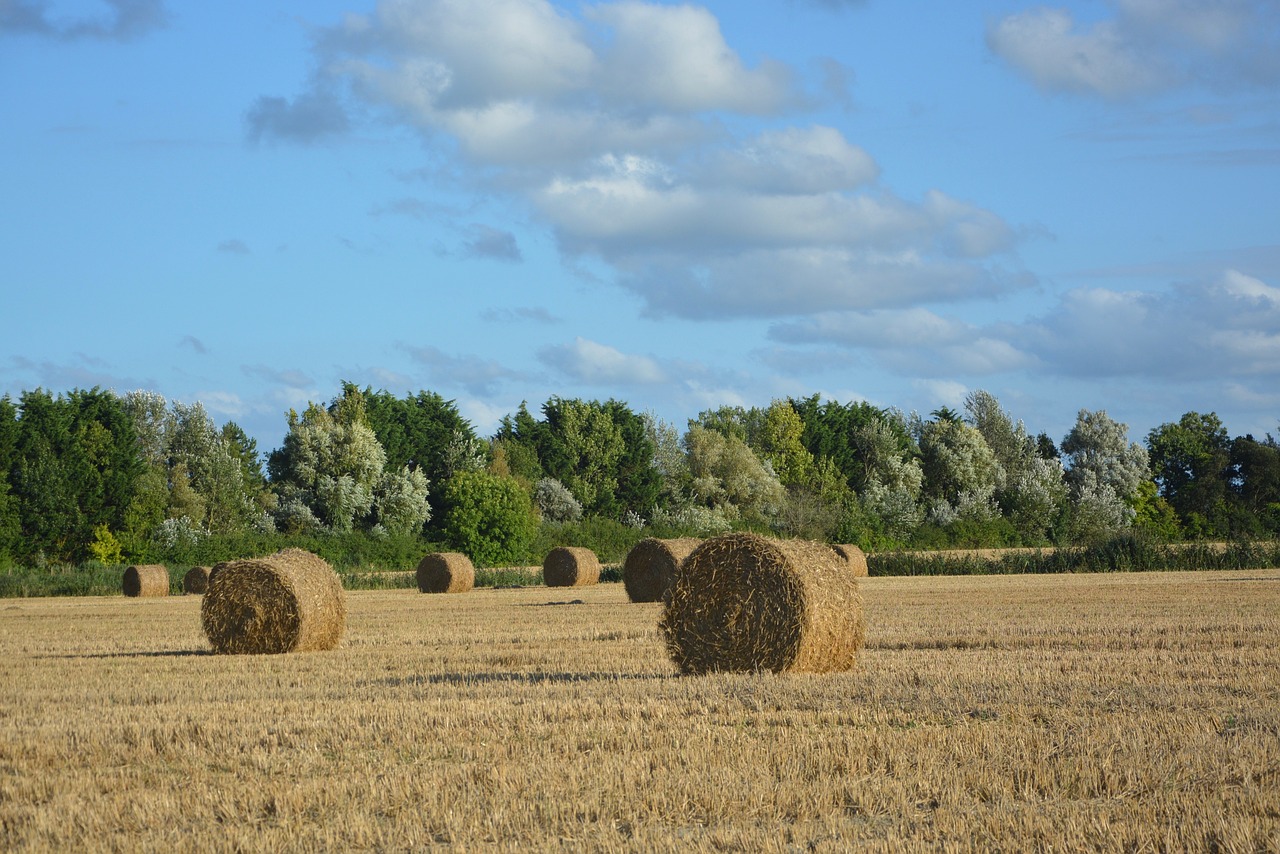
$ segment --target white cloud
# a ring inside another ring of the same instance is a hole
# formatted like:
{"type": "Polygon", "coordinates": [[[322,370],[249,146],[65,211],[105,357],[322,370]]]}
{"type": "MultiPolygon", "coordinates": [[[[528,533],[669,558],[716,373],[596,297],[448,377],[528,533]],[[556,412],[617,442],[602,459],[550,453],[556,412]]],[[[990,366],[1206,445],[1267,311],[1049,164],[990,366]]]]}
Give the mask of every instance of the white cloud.
{"type": "Polygon", "coordinates": [[[211,390],[195,392],[194,398],[202,403],[208,412],[219,419],[227,418],[232,419],[241,417],[249,411],[248,407],[238,394],[226,391],[211,390]]]}
{"type": "MultiPolygon", "coordinates": [[[[416,129],[435,149],[450,148],[482,188],[507,193],[531,209],[532,221],[551,228],[564,259],[578,267],[598,261],[612,269],[615,282],[639,295],[650,316],[767,317],[986,297],[1024,286],[1029,277],[1016,269],[1016,231],[997,214],[934,189],[918,200],[905,199],[879,185],[879,169],[872,155],[827,125],[779,126],[738,138],[730,131],[737,116],[778,115],[807,105],[791,70],[764,61],[751,67],[727,44],[716,17],[700,6],[617,2],[589,6],[577,17],[542,0],[384,0],[373,15],[353,17],[322,35],[315,92],[349,89],[359,108],[372,107],[416,129]]],[[[519,249],[498,230],[470,246],[470,253],[516,260],[519,249]]]]}
{"type": "Polygon", "coordinates": [[[1153,87],[1161,80],[1158,71],[1148,65],[1126,38],[1116,23],[1111,21],[1101,22],[1084,31],[1078,31],[1070,11],[1042,7],[1013,15],[1002,20],[988,30],[987,41],[989,48],[1029,76],[1041,88],[1095,93],[1107,96],[1127,95],[1153,87]]]}
{"type": "Polygon", "coordinates": [[[710,185],[730,185],[749,191],[765,193],[821,193],[855,189],[875,181],[880,170],[868,153],[847,141],[840,132],[830,127],[815,126],[808,128],[790,128],[762,133],[736,149],[727,150],[719,154],[701,182],[710,185]]]}
{"type": "Polygon", "coordinates": [[[1226,90],[1273,86],[1280,81],[1280,7],[1269,0],[1112,0],[1114,15],[1086,26],[1079,26],[1068,9],[1041,7],[1006,17],[988,26],[987,46],[1043,89],[1095,94],[1107,97],[1121,97],[1191,84],[1226,90]]]}
{"type": "Polygon", "coordinates": [[[668,376],[655,360],[649,357],[623,353],[617,349],[578,336],[573,343],[546,347],[539,351],[538,358],[545,364],[558,370],[575,381],[603,385],[641,385],[667,382],[668,376]]]}
{"type": "Polygon", "coordinates": [[[1016,342],[1059,373],[1077,376],[1128,376],[1170,379],[1190,379],[1266,377],[1280,380],[1280,289],[1230,269],[1210,284],[1187,284],[1165,292],[1118,292],[1101,289],[1081,289],[1067,293],[1053,310],[1020,328],[1016,342]]]}
{"type": "Polygon", "coordinates": [[[613,39],[600,55],[602,93],[628,103],[681,113],[720,110],[749,114],[766,114],[775,112],[793,98],[794,88],[789,70],[779,63],[765,62],[757,69],[748,69],[724,40],[717,20],[708,10],[688,5],[668,6],[636,2],[619,2],[591,7],[588,17],[611,27],[613,39]]]}
{"type": "Polygon", "coordinates": [[[925,309],[916,308],[899,311],[879,311],[824,314],[800,321],[774,325],[769,334],[773,340],[796,345],[835,344],[870,354],[880,365],[902,375],[937,377],[960,375],[987,375],[1024,369],[1034,365],[1032,357],[1004,338],[999,327],[983,328],[952,318],[946,318],[925,309]]]}

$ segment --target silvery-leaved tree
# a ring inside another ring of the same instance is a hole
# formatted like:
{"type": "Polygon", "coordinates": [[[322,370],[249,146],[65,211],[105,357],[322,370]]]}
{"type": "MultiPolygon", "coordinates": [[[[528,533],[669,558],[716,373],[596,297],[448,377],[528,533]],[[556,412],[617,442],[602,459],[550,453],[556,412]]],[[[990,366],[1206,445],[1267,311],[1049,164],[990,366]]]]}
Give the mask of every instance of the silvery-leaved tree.
{"type": "Polygon", "coordinates": [[[328,408],[312,402],[301,416],[291,410],[288,417],[289,429],[282,447],[270,454],[269,467],[272,482],[280,498],[281,507],[296,515],[295,502],[305,505],[324,526],[335,531],[349,531],[373,509],[375,490],[382,476],[386,458],[384,450],[366,421],[359,393],[348,393],[328,408]]]}
{"type": "Polygon", "coordinates": [[[995,497],[998,505],[1026,543],[1043,543],[1061,514],[1066,497],[1063,467],[1056,457],[1050,459],[1040,454],[1040,442],[1028,434],[1022,422],[1016,422],[1002,409],[996,396],[979,389],[969,395],[965,402],[969,422],[979,431],[990,448],[999,467],[995,497]]]}
{"type": "Polygon", "coordinates": [[[1130,525],[1135,515],[1132,505],[1137,496],[1141,483],[1149,477],[1147,452],[1142,446],[1128,441],[1128,426],[1108,417],[1105,410],[1092,411],[1080,409],[1074,426],[1060,444],[1067,467],[1065,477],[1072,506],[1072,535],[1074,539],[1085,539],[1130,525]]]}

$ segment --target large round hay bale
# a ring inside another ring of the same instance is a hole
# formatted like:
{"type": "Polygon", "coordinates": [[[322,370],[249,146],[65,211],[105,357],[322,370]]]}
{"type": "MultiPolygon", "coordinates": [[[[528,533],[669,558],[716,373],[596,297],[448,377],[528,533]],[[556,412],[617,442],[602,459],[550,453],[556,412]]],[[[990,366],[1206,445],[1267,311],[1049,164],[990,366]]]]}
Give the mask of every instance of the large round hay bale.
{"type": "Polygon", "coordinates": [[[550,587],[577,587],[598,584],[601,570],[599,560],[592,550],[581,547],[557,547],[549,552],[543,561],[543,573],[544,583],[550,587]]]}
{"type": "Polygon", "coordinates": [[[856,545],[848,544],[835,544],[830,547],[847,563],[854,577],[868,577],[868,565],[866,556],[862,549],[856,545]]]}
{"type": "Polygon", "coordinates": [[[345,595],[338,576],[326,561],[305,550],[290,548],[267,557],[223,562],[214,567],[201,607],[203,629],[215,652],[235,654],[269,654],[313,650],[328,650],[337,646],[345,629],[345,595]]]}
{"type": "Polygon", "coordinates": [[[703,540],[696,538],[684,538],[668,539],[646,538],[635,545],[626,556],[623,566],[623,582],[630,601],[635,602],[659,602],[670,586],[681,563],[703,540]]]}
{"type": "Polygon", "coordinates": [[[823,672],[851,670],[865,636],[861,597],[854,577],[840,558],[825,544],[796,540],[774,540],[752,534],[733,533],[706,540],[686,558],[666,596],[660,627],[673,660],[685,674],[724,671],[823,672]]]}
{"type": "Polygon", "coordinates": [[[473,588],[475,580],[475,569],[470,559],[464,554],[453,552],[427,554],[419,563],[416,570],[416,579],[419,590],[424,593],[461,593],[469,591],[473,588]]]}
{"type": "Polygon", "coordinates": [[[204,594],[207,589],[210,573],[210,567],[206,566],[194,566],[183,576],[183,591],[187,594],[204,594]]]}
{"type": "Polygon", "coordinates": [[[122,580],[122,591],[125,596],[134,597],[153,597],[169,595],[170,581],[167,568],[162,565],[134,565],[126,568],[122,580]]]}

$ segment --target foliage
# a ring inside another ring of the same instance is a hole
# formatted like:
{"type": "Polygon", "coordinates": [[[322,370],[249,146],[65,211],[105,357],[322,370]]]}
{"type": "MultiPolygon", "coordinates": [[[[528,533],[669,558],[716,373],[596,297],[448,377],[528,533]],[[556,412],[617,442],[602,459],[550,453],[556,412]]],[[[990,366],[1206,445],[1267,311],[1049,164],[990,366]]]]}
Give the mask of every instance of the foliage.
{"type": "Polygon", "coordinates": [[[115,565],[123,562],[121,545],[117,538],[113,535],[105,524],[100,524],[94,527],[93,539],[88,545],[87,549],[92,558],[102,564],[115,565]]]}
{"type": "Polygon", "coordinates": [[[529,494],[521,484],[512,478],[502,478],[483,471],[459,472],[446,482],[441,497],[442,536],[451,547],[466,554],[476,566],[506,565],[525,560],[538,523],[529,494]]]}
{"type": "Polygon", "coordinates": [[[764,519],[777,512],[786,493],[775,474],[756,456],[742,439],[693,425],[684,437],[691,480],[691,491],[695,501],[732,519],[742,516],[749,519],[764,519]]]}
{"type": "Polygon", "coordinates": [[[1168,501],[1185,525],[1197,517],[1204,520],[1202,534],[1211,536],[1229,533],[1229,515],[1226,506],[1230,491],[1232,444],[1216,413],[1187,412],[1175,423],[1165,423],[1151,430],[1147,438],[1151,466],[1162,497],[1168,501]]]}
{"type": "Polygon", "coordinates": [[[374,391],[369,386],[361,393],[351,382],[343,382],[343,396],[358,396],[362,399],[367,422],[385,452],[385,465],[389,470],[399,471],[406,467],[422,473],[429,483],[441,484],[460,469],[481,467],[478,457],[479,443],[471,423],[461,416],[454,401],[445,399],[437,393],[425,391],[399,399],[385,390],[374,391]]]}
{"type": "Polygon", "coordinates": [[[328,408],[310,404],[301,417],[291,409],[288,418],[289,431],[282,447],[269,456],[269,470],[283,506],[288,503],[291,508],[301,501],[323,526],[339,532],[352,530],[356,523],[365,520],[373,508],[376,488],[385,467],[386,455],[365,417],[363,401],[358,391],[348,387],[345,395],[328,408]]]}
{"type": "Polygon", "coordinates": [[[569,489],[553,478],[542,478],[535,486],[533,492],[533,500],[544,520],[554,524],[560,524],[579,521],[582,517],[582,507],[569,489]]]}
{"type": "Polygon", "coordinates": [[[429,481],[421,470],[412,470],[406,465],[398,471],[384,472],[374,491],[373,511],[376,525],[380,525],[383,530],[395,534],[420,534],[431,515],[428,499],[429,481]]]}

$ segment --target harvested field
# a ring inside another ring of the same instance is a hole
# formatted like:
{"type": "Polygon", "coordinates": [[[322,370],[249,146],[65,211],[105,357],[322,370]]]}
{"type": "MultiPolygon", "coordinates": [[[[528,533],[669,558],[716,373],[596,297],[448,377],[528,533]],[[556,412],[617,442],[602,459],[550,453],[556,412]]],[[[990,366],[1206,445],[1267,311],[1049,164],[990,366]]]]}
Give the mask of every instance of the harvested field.
{"type": "Polygon", "coordinates": [[[6,851],[420,849],[672,851],[707,850],[1280,850],[1280,570],[1228,572],[860,579],[868,631],[857,669],[842,673],[677,675],[657,630],[661,604],[631,604],[619,582],[566,590],[536,587],[433,597],[409,589],[349,592],[347,632],[339,649],[282,656],[213,655],[201,629],[198,597],[10,599],[0,605],[0,843],[6,851]]]}

